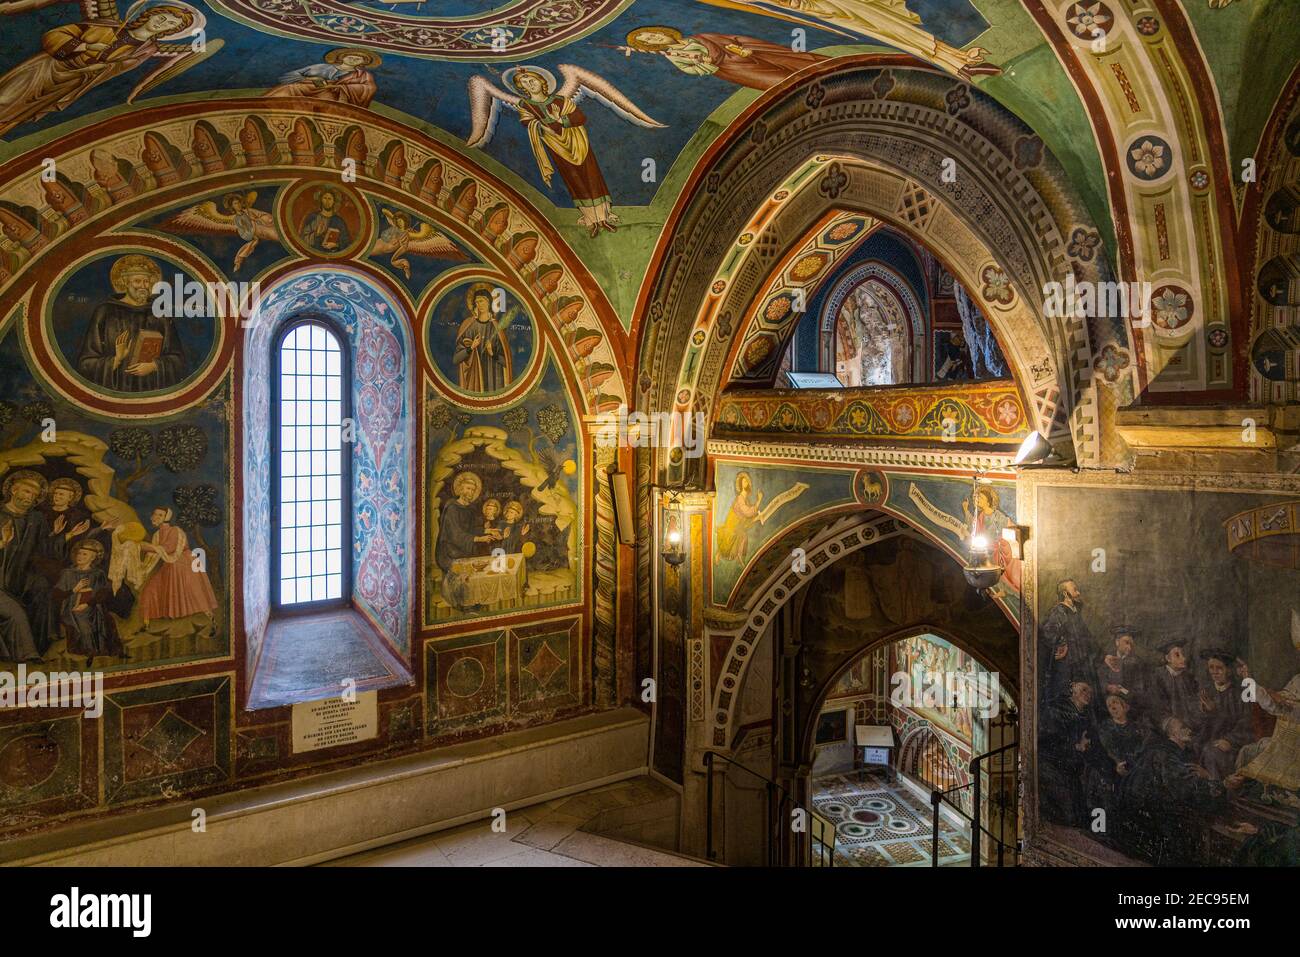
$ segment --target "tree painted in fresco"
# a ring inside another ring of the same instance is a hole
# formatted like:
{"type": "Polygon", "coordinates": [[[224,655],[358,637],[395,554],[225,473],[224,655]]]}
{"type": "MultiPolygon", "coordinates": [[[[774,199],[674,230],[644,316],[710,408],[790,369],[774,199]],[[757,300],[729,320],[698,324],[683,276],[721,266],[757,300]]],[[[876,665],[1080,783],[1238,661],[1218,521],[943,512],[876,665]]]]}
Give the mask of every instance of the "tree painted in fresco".
{"type": "Polygon", "coordinates": [[[26,443],[31,437],[31,433],[42,430],[46,419],[54,418],[53,406],[43,399],[20,403],[0,400],[0,448],[13,448],[26,443]]]}
{"type": "MultiPolygon", "coordinates": [[[[216,527],[221,523],[223,516],[217,488],[213,484],[177,485],[172,497],[175,508],[175,521],[187,534],[191,542],[203,549],[205,555],[211,554],[202,529],[216,527]]],[[[206,569],[215,586],[220,587],[220,562],[209,561],[206,569]]]]}
{"type": "Polygon", "coordinates": [[[152,466],[151,460],[155,449],[154,436],[149,430],[141,427],[128,427],[112,430],[109,435],[109,450],[115,457],[135,464],[134,470],[125,476],[114,474],[114,497],[122,501],[127,501],[127,493],[131,485],[147,474],[152,466]]]}
{"type": "Polygon", "coordinates": [[[133,464],[133,469],[125,476],[114,476],[114,497],[127,502],[130,487],[161,463],[173,475],[199,468],[208,453],[208,439],[202,429],[191,425],[172,425],[163,428],[156,434],[148,428],[133,426],[111,430],[108,439],[110,452],[119,459],[133,464]]]}
{"type": "Polygon", "coordinates": [[[558,453],[560,443],[569,431],[570,421],[567,412],[556,404],[548,404],[537,411],[538,428],[551,445],[553,449],[545,449],[535,454],[534,458],[547,470],[547,478],[537,486],[539,491],[545,490],[555,483],[564,468],[564,462],[558,453]]]}
{"type": "Polygon", "coordinates": [[[426,414],[426,423],[431,434],[446,429],[448,433],[447,442],[454,441],[460,429],[469,423],[470,416],[455,409],[446,403],[437,402],[430,404],[426,414]]]}

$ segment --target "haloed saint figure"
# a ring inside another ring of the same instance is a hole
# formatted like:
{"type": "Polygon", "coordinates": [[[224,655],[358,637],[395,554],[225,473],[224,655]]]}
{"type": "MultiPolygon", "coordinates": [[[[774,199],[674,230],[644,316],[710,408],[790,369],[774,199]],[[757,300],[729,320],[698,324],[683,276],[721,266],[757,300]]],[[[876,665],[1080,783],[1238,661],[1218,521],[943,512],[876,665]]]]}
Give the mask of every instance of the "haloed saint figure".
{"type": "Polygon", "coordinates": [[[509,310],[501,318],[492,313],[493,295],[492,287],[485,283],[475,283],[466,296],[468,314],[457,328],[456,349],[452,359],[458,370],[458,383],[463,390],[479,393],[497,392],[505,388],[513,379],[510,347],[504,331],[519,311],[517,306],[509,310]]]}
{"type": "Polygon", "coordinates": [[[84,335],[76,361],[76,369],[85,378],[108,390],[137,393],[168,389],[180,383],[189,372],[189,364],[171,315],[155,315],[153,289],[162,279],[161,269],[153,259],[139,254],[128,254],[117,259],[111,268],[110,281],[115,294],[96,308],[84,335]]]}
{"type": "Polygon", "coordinates": [[[329,187],[322,187],[313,194],[315,209],[304,218],[299,231],[300,240],[311,249],[323,253],[338,253],[352,244],[348,228],[340,213],[344,201],[337,191],[329,187]]]}

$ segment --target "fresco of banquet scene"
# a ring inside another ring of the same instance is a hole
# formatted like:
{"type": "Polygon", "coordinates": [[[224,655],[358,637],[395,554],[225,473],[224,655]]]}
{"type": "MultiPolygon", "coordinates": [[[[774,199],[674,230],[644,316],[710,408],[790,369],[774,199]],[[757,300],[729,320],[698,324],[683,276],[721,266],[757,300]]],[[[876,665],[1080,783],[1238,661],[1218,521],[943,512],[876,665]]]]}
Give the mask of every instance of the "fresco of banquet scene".
{"type": "Polygon", "coordinates": [[[1090,508],[1088,490],[1069,489],[1068,507],[1059,489],[1042,489],[1039,501],[1082,515],[1112,514],[1120,541],[1045,545],[1048,554],[1040,567],[1037,664],[1040,707],[1038,805],[1045,821],[1066,825],[1129,856],[1159,864],[1300,864],[1300,576],[1296,563],[1300,501],[1262,500],[1262,496],[1216,494],[1192,495],[1181,526],[1150,527],[1149,516],[1156,513],[1155,492],[1113,492],[1090,508]],[[1170,554],[1198,555],[1200,561],[1173,575],[1161,557],[1170,554]],[[1107,555],[1123,567],[1104,567],[1107,555]]]}
{"type": "Polygon", "coordinates": [[[579,580],[582,527],[575,418],[553,364],[528,399],[501,412],[476,414],[435,398],[429,402],[425,424],[427,440],[426,617],[430,623],[567,603],[581,599],[579,580]]]}
{"type": "MultiPolygon", "coordinates": [[[[224,394],[211,397],[206,409],[162,426],[126,424],[105,429],[30,386],[0,401],[0,666],[12,670],[20,663],[41,663],[44,669],[118,669],[222,654],[226,651],[223,505],[224,394]]],[[[0,351],[0,377],[7,382],[19,381],[12,335],[0,351]]]]}

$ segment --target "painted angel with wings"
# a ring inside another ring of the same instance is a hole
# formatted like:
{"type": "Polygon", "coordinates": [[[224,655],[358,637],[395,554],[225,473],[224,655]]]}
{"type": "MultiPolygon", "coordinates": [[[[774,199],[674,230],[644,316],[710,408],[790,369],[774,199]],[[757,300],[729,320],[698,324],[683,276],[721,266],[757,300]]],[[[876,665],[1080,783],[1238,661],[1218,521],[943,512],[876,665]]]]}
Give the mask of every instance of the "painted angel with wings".
{"type": "Polygon", "coordinates": [[[237,236],[245,242],[235,255],[232,271],[236,273],[261,240],[280,241],[271,213],[253,207],[257,197],[256,191],[227,193],[220,201],[208,200],[184,209],[158,225],[160,229],[181,234],[237,236]]]}
{"type": "Polygon", "coordinates": [[[503,72],[502,79],[509,93],[480,76],[471,77],[468,86],[472,123],[469,147],[484,147],[492,138],[502,103],[514,107],[528,132],[529,140],[543,180],[549,186],[557,169],[580,213],[580,224],[587,227],[593,238],[602,230],[614,231],[619,220],[611,211],[611,196],[594,155],[586,128],[586,116],[577,104],[586,96],[592,96],[625,120],[645,128],[661,128],[665,126],[648,116],[615,86],[597,74],[571,64],[560,64],[558,68],[565,82],[558,86],[553,73],[537,66],[519,66],[503,72]]]}
{"type": "Polygon", "coordinates": [[[1001,67],[986,61],[987,50],[976,45],[964,50],[942,41],[923,27],[921,17],[907,7],[907,0],[698,0],[706,4],[777,18],[850,37],[859,36],[884,42],[968,80],[977,75],[993,75],[1002,73],[1001,67]]]}
{"type": "Polygon", "coordinates": [[[0,136],[25,123],[65,109],[95,87],[132,70],[151,58],[157,65],[135,87],[125,101],[130,104],[136,97],[215,54],[224,44],[220,39],[205,42],[197,51],[190,39],[200,35],[207,18],[198,9],[185,2],[142,0],[132,6],[124,17],[119,15],[115,0],[81,0],[83,20],[46,30],[41,39],[41,50],[0,77],[0,136]]]}
{"type": "Polygon", "coordinates": [[[375,255],[390,254],[389,260],[393,267],[401,270],[407,279],[411,278],[409,255],[424,256],[450,261],[466,261],[467,257],[451,240],[425,222],[413,227],[411,217],[403,211],[385,208],[380,210],[388,225],[384,227],[371,253],[375,255]]]}

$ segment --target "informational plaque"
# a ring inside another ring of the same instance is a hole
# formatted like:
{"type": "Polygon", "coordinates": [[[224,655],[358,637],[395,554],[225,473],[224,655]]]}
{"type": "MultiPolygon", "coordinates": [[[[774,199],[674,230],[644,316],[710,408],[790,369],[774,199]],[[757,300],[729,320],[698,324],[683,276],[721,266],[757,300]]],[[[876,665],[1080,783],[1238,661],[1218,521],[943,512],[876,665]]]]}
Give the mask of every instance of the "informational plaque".
{"type": "Polygon", "coordinates": [[[868,747],[863,749],[863,758],[864,764],[871,765],[888,765],[890,761],[890,756],[889,749],[885,748],[876,748],[868,747]]]}
{"type": "Polygon", "coordinates": [[[292,725],[294,754],[368,740],[377,737],[377,690],[357,693],[353,701],[338,697],[295,704],[293,708],[292,725]]]}

